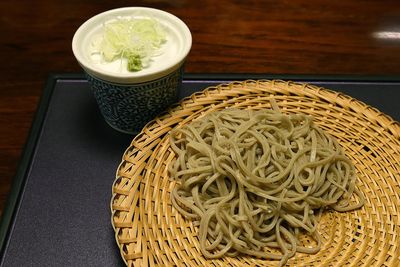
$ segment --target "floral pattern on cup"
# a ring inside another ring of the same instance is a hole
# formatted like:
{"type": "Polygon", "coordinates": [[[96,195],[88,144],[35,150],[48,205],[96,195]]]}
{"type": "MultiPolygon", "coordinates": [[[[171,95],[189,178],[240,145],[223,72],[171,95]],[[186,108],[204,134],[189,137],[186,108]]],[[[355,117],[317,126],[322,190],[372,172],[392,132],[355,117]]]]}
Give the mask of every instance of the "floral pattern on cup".
{"type": "Polygon", "coordinates": [[[109,125],[119,131],[131,134],[136,134],[140,132],[143,127],[160,113],[168,108],[172,104],[177,101],[177,97],[182,83],[183,66],[168,75],[158,79],[147,82],[131,85],[110,83],[97,78],[87,73],[86,76],[91,85],[94,95],[100,110],[104,118],[109,125]]]}

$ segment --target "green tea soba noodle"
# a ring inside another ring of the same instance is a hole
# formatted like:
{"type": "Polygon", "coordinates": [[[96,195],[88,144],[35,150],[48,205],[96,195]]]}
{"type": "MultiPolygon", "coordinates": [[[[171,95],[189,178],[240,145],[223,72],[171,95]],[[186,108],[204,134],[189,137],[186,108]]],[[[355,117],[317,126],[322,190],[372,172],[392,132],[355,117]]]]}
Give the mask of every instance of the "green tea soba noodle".
{"type": "Polygon", "coordinates": [[[340,212],[352,210],[362,206],[364,200],[361,194],[355,187],[355,169],[336,140],[313,123],[312,117],[300,114],[286,115],[276,110],[249,110],[228,109],[212,113],[172,131],[170,143],[173,150],[176,154],[176,161],[169,166],[170,176],[178,182],[171,195],[172,204],[184,217],[192,219],[199,227],[199,239],[201,252],[207,258],[219,258],[223,256],[236,256],[240,253],[262,258],[279,260],[282,265],[297,252],[308,253],[315,253],[320,250],[321,240],[316,230],[318,214],[326,207],[340,212]],[[304,234],[315,241],[312,247],[299,241],[299,236],[304,234]],[[358,194],[359,202],[349,201],[353,193],[358,194]]]}

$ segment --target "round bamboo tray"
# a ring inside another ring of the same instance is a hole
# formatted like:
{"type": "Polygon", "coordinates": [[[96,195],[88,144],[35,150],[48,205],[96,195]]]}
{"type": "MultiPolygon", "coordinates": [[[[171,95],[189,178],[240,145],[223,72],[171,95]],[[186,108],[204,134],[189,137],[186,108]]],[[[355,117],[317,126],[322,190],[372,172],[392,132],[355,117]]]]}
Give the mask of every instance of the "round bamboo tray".
{"type": "Polygon", "coordinates": [[[185,99],[146,125],[140,134],[136,136],[123,155],[122,161],[117,170],[111,202],[112,219],[116,240],[123,259],[128,266],[277,266],[277,261],[260,259],[248,256],[229,257],[213,260],[205,259],[201,254],[197,236],[198,230],[191,221],[184,218],[173,208],[170,199],[170,193],[175,183],[168,175],[167,168],[175,156],[170,147],[168,138],[171,129],[187,123],[200,116],[229,107],[252,109],[270,108],[270,101],[273,97],[283,113],[304,113],[314,116],[317,124],[336,138],[355,165],[358,178],[356,184],[366,199],[365,205],[360,209],[354,211],[342,213],[326,211],[319,222],[318,231],[322,237],[322,249],[315,255],[298,253],[288,261],[287,266],[398,266],[400,259],[400,124],[381,112],[357,100],[343,94],[307,84],[281,81],[250,80],[210,87],[185,99]]]}

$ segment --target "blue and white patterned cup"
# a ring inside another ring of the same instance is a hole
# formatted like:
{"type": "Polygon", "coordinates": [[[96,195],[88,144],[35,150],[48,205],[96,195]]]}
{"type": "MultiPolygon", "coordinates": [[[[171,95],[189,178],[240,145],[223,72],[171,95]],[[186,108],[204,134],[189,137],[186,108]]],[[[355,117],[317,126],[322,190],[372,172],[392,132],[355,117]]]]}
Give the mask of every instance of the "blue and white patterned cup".
{"type": "Polygon", "coordinates": [[[156,9],[140,7],[128,7],[115,9],[98,14],[85,22],[75,33],[72,43],[72,50],[78,62],[84,70],[92,89],[100,110],[106,122],[115,129],[125,133],[138,134],[146,124],[173,103],[177,101],[177,96],[182,83],[182,77],[185,59],[191,49],[192,39],[190,31],[184,23],[172,14],[156,9]],[[94,36],[99,34],[105,21],[125,16],[138,16],[156,18],[167,32],[167,47],[162,55],[152,62],[150,67],[137,72],[123,72],[110,70],[94,62],[88,51],[94,36]]]}
{"type": "Polygon", "coordinates": [[[91,85],[94,95],[100,110],[107,123],[115,129],[123,132],[135,134],[139,132],[145,124],[154,118],[162,111],[172,104],[177,101],[177,93],[181,86],[183,66],[166,76],[151,81],[135,84],[115,84],[104,81],[88,74],[86,76],[91,85]]]}

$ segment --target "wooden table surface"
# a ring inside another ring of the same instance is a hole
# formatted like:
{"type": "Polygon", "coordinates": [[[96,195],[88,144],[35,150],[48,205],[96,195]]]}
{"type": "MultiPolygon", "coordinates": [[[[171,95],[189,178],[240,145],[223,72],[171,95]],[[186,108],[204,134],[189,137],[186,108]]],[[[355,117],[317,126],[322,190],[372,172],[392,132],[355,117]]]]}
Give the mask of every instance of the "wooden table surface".
{"type": "Polygon", "coordinates": [[[375,75],[400,75],[400,2],[396,0],[388,1],[356,0],[338,1],[294,0],[269,1],[209,0],[185,0],[109,1],[82,0],[58,1],[43,0],[31,1],[24,0],[16,1],[5,0],[0,2],[0,178],[0,212],[2,211],[20,158],[43,87],[49,73],[82,72],[71,51],[71,42],[74,32],[85,20],[98,13],[114,8],[134,5],[158,8],[173,13],[187,23],[193,35],[193,47],[187,59],[186,71],[194,73],[257,73],[280,74],[352,74],[375,75]]]}

